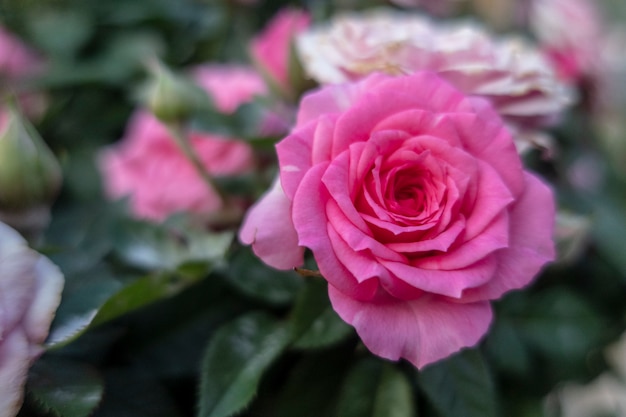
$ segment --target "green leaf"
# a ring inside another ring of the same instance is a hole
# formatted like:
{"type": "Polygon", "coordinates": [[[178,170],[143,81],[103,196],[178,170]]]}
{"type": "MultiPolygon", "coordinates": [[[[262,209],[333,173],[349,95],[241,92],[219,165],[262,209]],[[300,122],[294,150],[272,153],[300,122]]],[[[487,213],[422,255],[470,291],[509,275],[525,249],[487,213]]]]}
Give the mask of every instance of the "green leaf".
{"type": "Polygon", "coordinates": [[[277,322],[268,315],[260,313],[253,313],[242,317],[224,326],[218,330],[212,339],[203,358],[200,391],[199,417],[226,417],[234,414],[247,406],[255,394],[261,377],[270,364],[278,357],[288,344],[289,334],[285,325],[277,322]]]}
{"type": "Polygon", "coordinates": [[[212,233],[201,231],[192,230],[188,227],[169,223],[159,225],[145,222],[129,221],[117,229],[115,239],[115,250],[117,255],[127,263],[136,267],[148,270],[175,270],[186,263],[201,262],[213,263],[221,260],[231,244],[233,237],[233,232],[212,233]]]}
{"type": "Polygon", "coordinates": [[[508,314],[523,339],[536,350],[558,361],[569,360],[576,362],[582,362],[592,348],[600,345],[603,340],[606,325],[600,315],[584,299],[566,287],[555,287],[536,294],[520,294],[516,297],[510,299],[510,306],[511,310],[508,314]]]}
{"type": "Polygon", "coordinates": [[[123,284],[116,278],[111,270],[105,264],[98,264],[89,269],[67,275],[60,305],[56,313],[47,342],[48,346],[52,348],[63,346],[76,338],[88,328],[100,308],[106,301],[110,297],[123,288],[123,284]]]}
{"type": "Polygon", "coordinates": [[[616,267],[620,270],[622,279],[626,279],[626,257],[623,250],[624,242],[624,236],[626,236],[626,211],[624,207],[619,205],[617,201],[613,201],[608,198],[595,199],[593,215],[592,232],[595,242],[600,252],[616,267]]]}
{"type": "Polygon", "coordinates": [[[228,282],[234,286],[240,292],[255,299],[275,305],[282,305],[291,302],[295,297],[302,285],[302,279],[295,272],[289,271],[279,271],[267,266],[258,259],[247,246],[237,251],[229,262],[230,267],[226,276],[228,282]]]}
{"type": "Polygon", "coordinates": [[[88,417],[103,399],[103,381],[95,369],[88,365],[64,359],[49,357],[43,357],[34,364],[30,371],[27,389],[29,398],[34,400],[35,404],[43,410],[59,417],[88,417]]]}
{"type": "Polygon", "coordinates": [[[175,401],[171,398],[169,390],[145,371],[134,369],[117,369],[108,371],[105,375],[105,395],[101,405],[92,417],[182,417],[183,414],[179,411],[175,401]]]}
{"type": "Polygon", "coordinates": [[[413,400],[413,396],[410,384],[405,375],[392,364],[373,358],[367,358],[358,362],[349,373],[344,385],[337,409],[337,415],[344,417],[412,417],[416,415],[413,400]]]}
{"type": "Polygon", "coordinates": [[[311,278],[306,280],[305,284],[296,301],[292,314],[290,325],[291,334],[294,341],[294,347],[301,348],[317,348],[329,346],[342,340],[353,333],[352,327],[343,322],[330,305],[327,290],[327,285],[324,280],[311,278]]]}
{"type": "Polygon", "coordinates": [[[196,281],[193,279],[186,279],[179,275],[167,274],[159,274],[149,275],[139,279],[126,286],[112,296],[101,306],[93,320],[90,326],[95,326],[147,305],[163,298],[172,296],[196,281]]]}
{"type": "Polygon", "coordinates": [[[465,350],[447,359],[431,365],[423,369],[418,375],[418,385],[441,417],[495,417],[497,413],[493,381],[482,356],[477,349],[465,350]]]}
{"type": "Polygon", "coordinates": [[[253,410],[253,415],[280,417],[324,417],[329,416],[336,417],[336,403],[344,380],[354,354],[354,345],[346,344],[338,348],[324,349],[308,352],[296,363],[290,366],[284,386],[275,398],[269,395],[260,396],[255,403],[261,410],[253,410]]]}

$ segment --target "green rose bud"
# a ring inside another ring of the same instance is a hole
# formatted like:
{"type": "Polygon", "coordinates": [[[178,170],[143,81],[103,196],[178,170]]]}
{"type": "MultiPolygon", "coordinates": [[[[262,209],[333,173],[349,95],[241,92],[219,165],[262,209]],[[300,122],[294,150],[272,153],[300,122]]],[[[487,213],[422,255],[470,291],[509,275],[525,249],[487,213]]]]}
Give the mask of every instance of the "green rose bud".
{"type": "Polygon", "coordinates": [[[37,206],[49,204],[59,191],[62,179],[61,167],[54,155],[31,124],[24,118],[13,104],[9,104],[8,108],[0,116],[0,211],[21,211],[37,206]]]}
{"type": "Polygon", "coordinates": [[[145,104],[156,117],[164,123],[179,122],[183,121],[191,115],[194,110],[198,109],[207,98],[205,93],[186,79],[177,75],[160,63],[154,63],[150,65],[150,70],[152,77],[145,91],[145,104]]]}

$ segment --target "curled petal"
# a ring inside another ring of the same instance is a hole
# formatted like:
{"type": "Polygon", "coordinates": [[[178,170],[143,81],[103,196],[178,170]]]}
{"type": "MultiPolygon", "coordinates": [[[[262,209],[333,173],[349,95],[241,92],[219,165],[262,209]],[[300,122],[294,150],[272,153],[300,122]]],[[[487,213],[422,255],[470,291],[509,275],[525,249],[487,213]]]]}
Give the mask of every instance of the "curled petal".
{"type": "Polygon", "coordinates": [[[255,254],[267,264],[278,269],[290,269],[302,265],[304,248],[298,245],[298,237],[291,221],[291,203],[284,194],[279,178],[277,177],[272,186],[248,212],[244,220],[243,225],[239,232],[239,238],[242,243],[251,245],[255,254]]]}

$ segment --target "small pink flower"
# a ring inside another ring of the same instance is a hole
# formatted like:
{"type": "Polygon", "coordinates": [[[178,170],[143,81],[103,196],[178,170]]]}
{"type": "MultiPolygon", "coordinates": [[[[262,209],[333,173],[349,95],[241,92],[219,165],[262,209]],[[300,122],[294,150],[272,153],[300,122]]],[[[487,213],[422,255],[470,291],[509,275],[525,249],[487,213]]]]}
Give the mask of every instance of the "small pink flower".
{"type": "Polygon", "coordinates": [[[409,76],[395,77],[375,73],[353,84],[330,85],[303,97],[296,125],[289,136],[277,145],[281,180],[250,210],[239,235],[242,242],[252,244],[254,252],[274,268],[288,269],[302,264],[304,247],[311,249],[321,273],[329,283],[329,294],[334,309],[345,321],[353,325],[367,347],[377,355],[393,360],[406,358],[419,368],[478,342],[488,329],[492,316],[490,301],[506,292],[527,285],[546,262],[554,259],[553,231],[555,208],[551,190],[532,174],[524,171],[509,130],[486,100],[465,95],[434,73],[420,72],[409,76]]]}
{"type": "Polygon", "coordinates": [[[374,72],[382,72],[393,75],[404,75],[423,70],[434,71],[467,94],[484,97],[490,100],[500,114],[516,124],[531,126],[550,122],[572,102],[571,92],[556,76],[551,66],[538,51],[519,38],[494,39],[480,27],[467,23],[438,24],[417,15],[379,10],[369,13],[339,15],[330,25],[314,27],[301,34],[297,40],[297,48],[306,72],[321,84],[336,83],[357,80],[374,72]]]}
{"type": "Polygon", "coordinates": [[[554,65],[562,79],[569,82],[579,82],[585,77],[592,75],[597,69],[598,62],[601,55],[603,39],[602,20],[594,2],[587,0],[531,0],[528,4],[527,18],[531,29],[538,40],[546,55],[554,65]]]}
{"type": "Polygon", "coordinates": [[[310,26],[310,15],[304,11],[288,8],[279,12],[269,23],[263,31],[252,40],[250,47],[250,51],[253,59],[267,75],[282,89],[288,93],[291,89],[289,75],[289,64],[291,44],[295,36],[310,26]]]}
{"type": "MultiPolygon", "coordinates": [[[[221,199],[215,191],[210,189],[178,147],[163,124],[147,112],[139,111],[132,118],[121,142],[106,150],[100,156],[100,165],[104,178],[107,195],[114,199],[129,196],[131,209],[137,217],[160,221],[177,212],[189,212],[201,217],[218,211],[223,208],[221,199]]],[[[191,133],[191,145],[206,168],[212,175],[236,175],[250,170],[253,164],[253,155],[250,147],[243,142],[211,134],[191,133]]]]}
{"type": "Polygon", "coordinates": [[[50,325],[60,302],[64,279],[59,269],[46,258],[28,248],[24,239],[14,230],[5,224],[0,222],[0,308],[0,414],[4,416],[16,416],[22,404],[24,386],[29,368],[33,362],[43,351],[42,345],[48,334],[50,325]]]}
{"type": "Polygon", "coordinates": [[[198,85],[205,89],[212,98],[217,109],[226,114],[234,113],[241,104],[252,101],[255,96],[267,95],[267,88],[262,78],[254,69],[244,66],[221,64],[206,64],[195,67],[192,71],[192,76],[198,85]]]}
{"type": "MultiPolygon", "coordinates": [[[[187,212],[203,217],[214,214],[223,208],[223,203],[216,192],[210,189],[178,147],[165,126],[146,111],[138,111],[129,122],[125,135],[121,142],[102,152],[100,156],[100,167],[104,177],[106,194],[111,198],[130,197],[130,207],[137,217],[160,221],[177,212],[187,212]]],[[[212,98],[217,109],[225,114],[232,113],[241,105],[252,100],[255,96],[266,94],[266,88],[260,76],[249,67],[214,64],[207,64],[193,68],[191,74],[196,81],[212,98]]],[[[243,142],[213,134],[191,132],[191,145],[210,174],[217,176],[242,174],[252,169],[254,162],[251,147],[243,142]]]]}

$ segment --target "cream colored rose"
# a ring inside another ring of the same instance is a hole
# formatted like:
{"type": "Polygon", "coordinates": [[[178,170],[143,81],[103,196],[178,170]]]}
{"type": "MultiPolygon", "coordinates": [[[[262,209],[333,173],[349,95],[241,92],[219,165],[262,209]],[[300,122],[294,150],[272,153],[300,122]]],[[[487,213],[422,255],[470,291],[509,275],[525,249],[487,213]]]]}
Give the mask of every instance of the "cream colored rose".
{"type": "Polygon", "coordinates": [[[382,72],[393,75],[402,75],[424,70],[434,71],[467,94],[485,97],[490,100],[502,115],[517,125],[534,126],[552,122],[573,100],[571,89],[558,80],[552,67],[535,48],[521,38],[494,38],[479,26],[469,22],[460,22],[449,24],[435,23],[419,15],[394,12],[382,9],[371,12],[338,15],[330,24],[314,27],[300,35],[297,40],[297,48],[307,74],[322,84],[346,82],[359,79],[373,72],[382,72]]]}

